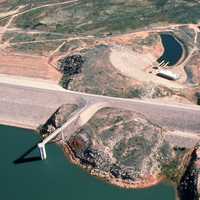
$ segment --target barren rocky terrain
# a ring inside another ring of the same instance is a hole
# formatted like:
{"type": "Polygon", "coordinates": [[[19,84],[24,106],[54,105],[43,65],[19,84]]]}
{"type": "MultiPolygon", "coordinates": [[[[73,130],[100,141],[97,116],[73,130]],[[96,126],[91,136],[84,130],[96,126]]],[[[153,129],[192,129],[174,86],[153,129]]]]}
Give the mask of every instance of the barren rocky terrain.
{"type": "Polygon", "coordinates": [[[70,117],[73,113],[75,111],[79,108],[79,105],[73,104],[65,104],[63,105],[57,109],[55,113],[51,116],[50,117],[45,124],[38,127],[38,130],[43,137],[46,137],[52,133],[58,128],[62,126],[70,117]]]}
{"type": "Polygon", "coordinates": [[[184,170],[185,165],[188,161],[189,151],[184,148],[180,149],[177,147],[169,144],[165,139],[165,130],[149,121],[143,116],[137,113],[119,109],[105,108],[96,113],[89,122],[78,130],[70,139],[66,144],[68,149],[71,153],[71,157],[74,162],[77,162],[90,173],[99,177],[101,177],[113,184],[123,187],[131,188],[146,187],[155,184],[165,177],[174,182],[178,182],[184,170]]]}

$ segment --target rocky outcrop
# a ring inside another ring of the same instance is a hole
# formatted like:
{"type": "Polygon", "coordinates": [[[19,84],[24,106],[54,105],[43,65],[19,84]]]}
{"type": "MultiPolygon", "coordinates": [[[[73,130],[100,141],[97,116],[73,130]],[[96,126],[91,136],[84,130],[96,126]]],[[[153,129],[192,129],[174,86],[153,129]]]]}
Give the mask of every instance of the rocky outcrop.
{"type": "Polygon", "coordinates": [[[62,126],[62,124],[63,124],[69,119],[71,115],[79,106],[75,104],[65,104],[58,108],[58,109],[47,121],[44,125],[40,126],[39,129],[40,134],[44,137],[52,133],[58,128],[62,126]]]}
{"type": "Polygon", "coordinates": [[[197,199],[199,200],[200,198],[200,145],[198,144],[196,148],[196,157],[195,166],[195,170],[197,175],[196,180],[197,178],[196,182],[197,180],[197,188],[198,198],[197,199]]]}
{"type": "Polygon", "coordinates": [[[199,200],[200,198],[200,145],[198,144],[197,144],[193,151],[188,165],[184,174],[181,179],[180,183],[178,186],[178,193],[180,200],[199,200]]]}
{"type": "Polygon", "coordinates": [[[200,105],[200,92],[197,92],[196,95],[197,101],[197,105],[200,105]]]}
{"type": "Polygon", "coordinates": [[[196,157],[196,153],[194,149],[194,152],[192,154],[191,159],[188,166],[187,165],[186,170],[180,181],[180,184],[178,186],[178,193],[180,200],[198,200],[197,185],[197,171],[195,165],[196,157]]]}
{"type": "Polygon", "coordinates": [[[104,108],[96,113],[94,117],[85,125],[74,134],[67,143],[67,147],[70,149],[73,159],[89,172],[91,174],[101,177],[118,186],[133,188],[151,186],[151,184],[155,184],[155,180],[160,180],[160,177],[174,178],[178,176],[181,163],[187,151],[178,149],[175,148],[165,141],[163,132],[165,131],[160,127],[152,123],[140,114],[133,112],[119,109],[109,108],[104,108]]]}
{"type": "Polygon", "coordinates": [[[68,88],[69,81],[70,82],[73,78],[74,76],[82,72],[82,66],[84,62],[84,60],[82,56],[78,54],[74,54],[76,55],[68,56],[66,57],[60,60],[59,60],[58,64],[58,68],[63,74],[62,81],[61,79],[61,84],[64,88],[68,88]]]}

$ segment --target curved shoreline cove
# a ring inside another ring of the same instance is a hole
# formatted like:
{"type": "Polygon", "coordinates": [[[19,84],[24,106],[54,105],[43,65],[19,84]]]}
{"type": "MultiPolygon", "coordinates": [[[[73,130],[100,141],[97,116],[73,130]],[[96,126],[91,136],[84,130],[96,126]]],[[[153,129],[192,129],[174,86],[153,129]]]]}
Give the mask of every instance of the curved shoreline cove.
{"type": "Polygon", "coordinates": [[[4,126],[0,126],[1,138],[1,148],[0,153],[1,157],[0,174],[1,179],[0,184],[1,190],[0,195],[2,199],[41,200],[46,199],[50,200],[61,199],[75,199],[73,200],[84,199],[91,200],[93,199],[100,200],[109,198],[117,200],[125,199],[126,200],[138,199],[143,200],[175,200],[175,189],[170,185],[162,183],[148,189],[128,190],[112,186],[91,176],[84,172],[78,167],[69,163],[61,149],[56,144],[48,144],[46,147],[48,156],[47,160],[43,161],[39,160],[39,152],[34,147],[41,138],[33,131],[4,126]]]}
{"type": "Polygon", "coordinates": [[[178,63],[183,57],[185,53],[184,52],[184,45],[174,36],[168,33],[161,33],[160,35],[164,49],[164,53],[163,54],[157,61],[160,63],[163,61],[165,61],[166,64],[168,61],[168,66],[172,66],[178,63]]]}

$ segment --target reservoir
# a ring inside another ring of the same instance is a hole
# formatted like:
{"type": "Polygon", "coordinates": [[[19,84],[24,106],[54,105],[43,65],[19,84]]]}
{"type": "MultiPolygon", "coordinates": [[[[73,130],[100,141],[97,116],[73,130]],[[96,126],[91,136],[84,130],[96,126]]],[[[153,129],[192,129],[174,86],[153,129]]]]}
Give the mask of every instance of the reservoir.
{"type": "Polygon", "coordinates": [[[47,151],[47,160],[44,161],[38,160],[39,153],[37,149],[33,150],[30,154],[24,157],[24,160],[19,158],[40,140],[39,136],[32,131],[28,130],[4,126],[0,126],[0,132],[1,136],[0,145],[0,154],[1,158],[0,167],[0,195],[1,199],[12,200],[56,200],[54,199],[63,200],[61,199],[76,200],[82,199],[87,200],[101,200],[105,199],[126,200],[175,200],[175,191],[171,185],[161,184],[151,188],[140,190],[129,190],[117,188],[103,182],[89,175],[78,167],[73,165],[67,160],[62,151],[56,144],[48,144],[46,149],[47,151]]]}
{"type": "Polygon", "coordinates": [[[160,35],[161,37],[162,43],[164,47],[164,52],[162,56],[157,60],[159,63],[163,61],[164,59],[165,63],[168,62],[169,62],[168,66],[171,66],[176,64],[181,58],[183,53],[183,49],[182,46],[176,38],[170,34],[162,34],[160,35]]]}

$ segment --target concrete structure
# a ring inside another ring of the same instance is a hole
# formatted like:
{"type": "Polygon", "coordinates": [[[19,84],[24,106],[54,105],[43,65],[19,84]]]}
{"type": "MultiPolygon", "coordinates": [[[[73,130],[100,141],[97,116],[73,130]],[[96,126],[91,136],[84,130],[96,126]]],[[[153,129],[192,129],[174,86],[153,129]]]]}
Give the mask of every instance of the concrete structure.
{"type": "Polygon", "coordinates": [[[43,160],[47,158],[45,146],[45,144],[41,143],[39,143],[38,146],[40,153],[42,161],[43,160]]]}
{"type": "Polygon", "coordinates": [[[178,80],[180,77],[176,74],[170,71],[165,69],[165,70],[162,69],[158,71],[157,76],[158,76],[171,80],[178,80]]]}
{"type": "Polygon", "coordinates": [[[199,121],[200,117],[200,107],[195,105],[173,104],[167,104],[161,103],[154,101],[144,101],[136,99],[130,99],[118,98],[96,95],[82,93],[69,91],[59,91],[26,87],[9,85],[7,84],[0,84],[0,124],[10,125],[33,129],[36,129],[39,125],[44,124],[47,120],[61,105],[69,103],[75,103],[84,105],[84,102],[89,104],[102,103],[107,103],[113,107],[122,108],[144,114],[148,119],[164,127],[171,129],[176,129],[182,131],[186,131],[191,132],[200,133],[200,125],[199,121]]]}
{"type": "Polygon", "coordinates": [[[62,134],[62,138],[69,138],[75,131],[78,128],[88,121],[90,117],[92,117],[95,112],[104,107],[110,107],[126,109],[143,114],[146,118],[154,123],[170,130],[177,130],[190,133],[200,134],[200,125],[199,121],[200,117],[200,107],[196,106],[179,104],[176,105],[164,104],[154,101],[145,100],[117,98],[105,96],[89,94],[64,90],[52,90],[44,88],[37,88],[24,86],[4,84],[0,83],[0,123],[3,124],[27,128],[35,129],[46,122],[49,117],[63,104],[81,104],[82,108],[75,113],[62,127],[58,129],[48,137],[43,140],[38,146],[41,154],[41,159],[46,159],[45,145],[59,134],[65,132],[65,135],[62,134]]]}
{"type": "Polygon", "coordinates": [[[99,110],[104,107],[107,107],[107,104],[103,103],[96,103],[94,104],[89,104],[91,105],[86,104],[84,107],[79,110],[65,123],[59,128],[57,129],[51,134],[47,137],[40,143],[38,144],[38,148],[39,148],[42,160],[46,159],[47,156],[46,155],[45,145],[60,134],[61,134],[62,141],[64,142],[64,140],[68,140],[75,131],[82,126],[87,123],[90,118],[99,110]],[[65,134],[64,132],[65,130],[65,134]]]}

